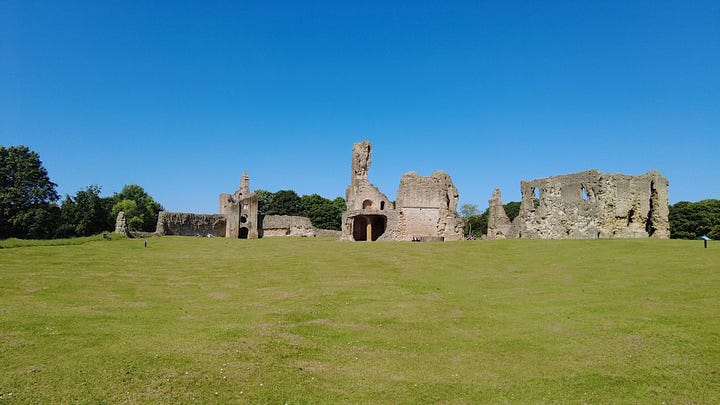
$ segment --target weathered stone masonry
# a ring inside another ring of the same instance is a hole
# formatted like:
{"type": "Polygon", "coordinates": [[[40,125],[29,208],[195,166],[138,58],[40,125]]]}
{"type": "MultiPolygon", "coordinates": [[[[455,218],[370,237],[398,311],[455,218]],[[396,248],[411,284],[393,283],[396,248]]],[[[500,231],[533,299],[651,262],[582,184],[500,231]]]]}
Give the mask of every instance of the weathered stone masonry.
{"type": "Polygon", "coordinates": [[[450,177],[446,172],[438,171],[427,177],[421,176],[413,172],[407,173],[402,177],[397,195],[397,200],[394,204],[375,186],[369,182],[368,171],[371,164],[371,145],[367,140],[353,145],[351,172],[351,182],[346,191],[347,210],[342,216],[342,239],[360,241],[391,240],[455,240],[462,239],[462,220],[456,210],[459,197],[450,177]]]}
{"type": "MultiPolygon", "coordinates": [[[[596,170],[588,171],[521,182],[522,201],[519,213],[507,233],[492,214],[489,219],[487,239],[502,237],[558,239],[619,238],[639,238],[644,237],[669,238],[668,205],[668,180],[655,170],[639,176],[602,173],[596,170]]],[[[498,203],[491,202],[491,207],[497,207],[498,203]]]]}

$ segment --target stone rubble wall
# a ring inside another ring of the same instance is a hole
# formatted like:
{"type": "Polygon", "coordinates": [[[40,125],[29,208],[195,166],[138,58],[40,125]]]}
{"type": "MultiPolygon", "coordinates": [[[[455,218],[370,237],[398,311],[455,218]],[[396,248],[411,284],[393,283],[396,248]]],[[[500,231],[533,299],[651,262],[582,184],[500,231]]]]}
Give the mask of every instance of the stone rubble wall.
{"type": "Polygon", "coordinates": [[[655,170],[639,176],[633,176],[621,174],[607,174],[593,170],[573,174],[561,175],[521,182],[522,201],[519,215],[513,222],[509,233],[510,237],[523,238],[567,239],[610,238],[637,238],[646,237],[669,238],[668,206],[668,181],[655,170]]]}
{"type": "Polygon", "coordinates": [[[488,227],[485,239],[493,240],[498,239],[506,239],[510,234],[511,222],[505,211],[502,201],[501,192],[497,187],[494,191],[489,203],[488,227]]]}
{"type": "Polygon", "coordinates": [[[207,236],[224,237],[226,228],[226,219],[225,215],[219,214],[198,214],[161,211],[158,216],[158,220],[155,233],[160,236],[169,235],[196,236],[207,236]]]}
{"type": "Polygon", "coordinates": [[[313,227],[309,218],[300,216],[274,215],[265,215],[262,220],[262,237],[315,237],[318,231],[313,227]]]}

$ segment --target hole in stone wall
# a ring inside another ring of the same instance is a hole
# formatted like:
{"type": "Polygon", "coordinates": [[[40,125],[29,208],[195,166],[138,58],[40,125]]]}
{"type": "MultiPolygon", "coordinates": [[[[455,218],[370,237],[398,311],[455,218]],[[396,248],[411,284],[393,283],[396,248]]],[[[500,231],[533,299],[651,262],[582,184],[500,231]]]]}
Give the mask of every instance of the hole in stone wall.
{"type": "Polygon", "coordinates": [[[362,209],[371,209],[373,204],[371,200],[367,199],[368,200],[364,200],[362,205],[362,209]]]}
{"type": "Polygon", "coordinates": [[[589,196],[587,190],[583,185],[581,188],[581,195],[583,200],[587,201],[589,200],[589,196]]]}
{"type": "Polygon", "coordinates": [[[240,222],[242,223],[246,223],[247,221],[247,217],[245,216],[241,216],[240,218],[240,222]]]}
{"type": "Polygon", "coordinates": [[[241,239],[247,239],[248,237],[249,232],[248,228],[242,227],[244,228],[240,228],[238,237],[241,239]]]}
{"type": "Polygon", "coordinates": [[[539,200],[541,196],[541,194],[540,189],[534,187],[532,191],[533,197],[534,199],[539,200]]]}
{"type": "Polygon", "coordinates": [[[380,210],[384,210],[385,206],[385,201],[381,201],[380,206],[380,210]]]}
{"type": "Polygon", "coordinates": [[[627,226],[629,226],[632,222],[633,224],[633,217],[635,212],[634,209],[630,209],[627,215],[627,226]]]}

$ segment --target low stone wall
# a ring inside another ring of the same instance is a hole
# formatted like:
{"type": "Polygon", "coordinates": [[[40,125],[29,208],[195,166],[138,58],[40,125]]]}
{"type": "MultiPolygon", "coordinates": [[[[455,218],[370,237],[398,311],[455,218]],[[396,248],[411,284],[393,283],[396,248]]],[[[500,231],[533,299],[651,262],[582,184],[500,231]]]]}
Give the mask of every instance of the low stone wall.
{"type": "Polygon", "coordinates": [[[226,216],[219,214],[199,214],[171,212],[161,211],[158,216],[158,220],[156,228],[156,234],[161,236],[166,235],[199,236],[209,236],[224,237],[226,230],[226,216]]]}
{"type": "Polygon", "coordinates": [[[261,237],[312,237],[316,236],[316,230],[312,225],[310,219],[306,217],[297,216],[275,215],[267,215],[262,218],[261,227],[262,233],[261,237]]]}

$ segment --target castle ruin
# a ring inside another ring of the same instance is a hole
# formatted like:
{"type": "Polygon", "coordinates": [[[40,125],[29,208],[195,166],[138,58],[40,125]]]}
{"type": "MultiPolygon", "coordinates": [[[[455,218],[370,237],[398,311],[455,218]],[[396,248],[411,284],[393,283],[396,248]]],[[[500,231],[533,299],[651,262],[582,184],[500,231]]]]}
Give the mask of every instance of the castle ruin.
{"type": "Polygon", "coordinates": [[[224,193],[219,195],[219,214],[202,214],[171,212],[163,211],[159,213],[155,233],[160,236],[168,235],[224,237],[228,238],[255,239],[263,237],[296,236],[315,236],[317,231],[306,217],[273,215],[263,216],[259,215],[258,195],[250,190],[249,177],[247,173],[243,173],[239,189],[232,194],[224,193]]]}
{"type": "Polygon", "coordinates": [[[456,212],[459,195],[449,175],[442,171],[437,171],[426,177],[410,172],[403,175],[397,194],[397,200],[394,204],[375,186],[369,182],[368,171],[371,164],[371,144],[366,140],[353,145],[351,172],[351,182],[346,191],[347,210],[342,217],[342,240],[365,241],[387,240],[404,241],[458,240],[463,238],[462,228],[463,224],[462,219],[456,212]]]}
{"type": "Polygon", "coordinates": [[[656,169],[639,176],[600,173],[597,169],[572,174],[561,175],[521,182],[522,201],[519,214],[508,229],[504,217],[504,212],[498,189],[491,200],[491,213],[489,217],[487,239],[510,238],[575,239],[610,238],[640,238],[644,237],[669,238],[668,181],[656,169]]]}

